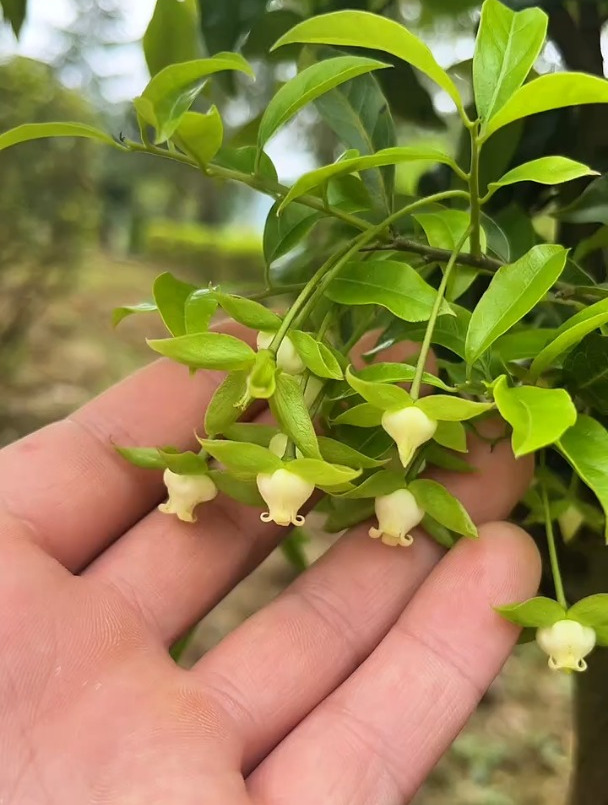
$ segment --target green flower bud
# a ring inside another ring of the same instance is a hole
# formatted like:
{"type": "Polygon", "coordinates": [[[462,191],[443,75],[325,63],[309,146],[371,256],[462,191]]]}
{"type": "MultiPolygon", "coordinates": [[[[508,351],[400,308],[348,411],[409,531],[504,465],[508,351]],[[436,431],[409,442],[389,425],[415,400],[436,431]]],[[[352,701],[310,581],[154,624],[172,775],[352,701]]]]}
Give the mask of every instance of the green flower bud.
{"type": "Polygon", "coordinates": [[[268,349],[262,349],[257,354],[256,359],[247,379],[247,393],[250,398],[259,399],[269,399],[275,393],[276,387],[276,375],[277,369],[273,355],[268,349]]]}

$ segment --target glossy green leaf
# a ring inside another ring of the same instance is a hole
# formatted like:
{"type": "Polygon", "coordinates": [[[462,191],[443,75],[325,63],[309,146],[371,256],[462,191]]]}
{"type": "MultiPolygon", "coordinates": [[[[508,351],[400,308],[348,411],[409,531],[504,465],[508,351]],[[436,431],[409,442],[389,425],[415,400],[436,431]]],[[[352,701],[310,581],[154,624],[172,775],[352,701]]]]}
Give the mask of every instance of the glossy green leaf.
{"type": "Polygon", "coordinates": [[[545,370],[549,368],[558,357],[580,342],[587,335],[608,322],[608,299],[604,299],[579,312],[558,329],[555,338],[548,343],[534,359],[530,367],[530,379],[537,379],[545,370]]]}
{"type": "MultiPolygon", "coordinates": [[[[412,365],[400,363],[376,363],[365,367],[357,372],[357,377],[363,380],[380,382],[385,383],[394,383],[409,382],[414,379],[416,372],[416,367],[412,365]]],[[[448,392],[453,392],[457,390],[454,387],[450,386],[438,377],[424,371],[422,380],[424,384],[430,385],[448,392]]]]}
{"type": "Polygon", "coordinates": [[[249,398],[247,394],[247,385],[248,371],[235,371],[229,373],[213,394],[205,412],[204,425],[207,435],[211,437],[223,434],[229,438],[238,440],[234,434],[229,432],[230,428],[245,410],[249,402],[249,398]]]}
{"type": "Polygon", "coordinates": [[[172,138],[180,148],[195,159],[201,166],[205,166],[216,156],[222,145],[224,133],[222,119],[217,108],[213,105],[208,113],[187,112],[183,115],[177,128],[172,138]]]}
{"type": "Polygon", "coordinates": [[[433,395],[422,398],[416,402],[416,406],[431,418],[440,421],[464,421],[475,417],[490,410],[494,407],[493,403],[478,402],[453,396],[441,395],[433,395]]]}
{"type": "Polygon", "coordinates": [[[590,333],[568,355],[563,365],[564,381],[567,389],[585,404],[592,407],[599,413],[604,415],[608,415],[608,337],[597,333],[590,333]]]}
{"type": "Polygon", "coordinates": [[[321,458],[317,439],[307,406],[298,380],[292,376],[284,373],[279,373],[277,377],[275,394],[270,401],[270,406],[283,432],[287,434],[290,438],[301,451],[305,457],[321,458]]]}
{"type": "Polygon", "coordinates": [[[339,56],[312,64],[281,87],[272,98],[265,110],[258,131],[258,148],[262,149],[268,140],[299,111],[310,102],[342,83],[363,74],[379,69],[384,69],[391,66],[377,60],[356,56],[339,56]]]}
{"type": "Polygon", "coordinates": [[[428,514],[441,525],[456,533],[475,539],[479,535],[475,526],[463,505],[442,485],[434,481],[426,479],[418,479],[408,484],[408,489],[414,496],[419,506],[428,514]]]}
{"type": "Polygon", "coordinates": [[[555,600],[544,597],[536,597],[523,602],[504,606],[496,607],[496,611],[506,619],[517,625],[525,627],[540,628],[552,626],[556,622],[565,618],[566,612],[562,606],[555,600]]]}
{"type": "Polygon", "coordinates": [[[513,427],[512,445],[515,456],[520,457],[558,441],[567,429],[576,422],[577,411],[567,391],[563,389],[553,389],[531,386],[509,387],[504,375],[494,384],[494,398],[500,414],[513,427]]]}
{"type": "Polygon", "coordinates": [[[263,507],[265,504],[261,496],[253,479],[245,480],[233,476],[226,472],[222,472],[217,470],[210,470],[209,476],[214,482],[219,491],[238,502],[248,506],[257,507],[263,507]]]}
{"type": "Polygon", "coordinates": [[[155,75],[144,90],[141,96],[134,101],[135,108],[142,119],[156,129],[156,140],[158,144],[170,139],[179,126],[184,114],[188,111],[203,88],[210,75],[227,70],[236,70],[253,77],[252,69],[241,55],[234,53],[218,53],[212,58],[195,60],[169,65],[155,75]]]}
{"type": "Polygon", "coordinates": [[[225,438],[235,441],[249,442],[260,445],[264,447],[269,447],[272,438],[280,432],[276,426],[266,425],[250,422],[236,422],[228,427],[224,432],[225,438]]]}
{"type": "Polygon", "coordinates": [[[346,372],[346,379],[350,386],[365,400],[372,405],[384,411],[394,410],[410,406],[413,404],[412,398],[406,390],[400,387],[386,383],[366,381],[353,374],[349,368],[346,372]]]}
{"type": "MultiPolygon", "coordinates": [[[[434,328],[432,336],[432,343],[442,346],[462,358],[465,354],[465,343],[471,315],[467,309],[453,303],[449,306],[456,315],[439,317],[434,328]]],[[[398,341],[406,341],[422,342],[426,333],[426,325],[412,324],[406,324],[398,322],[395,331],[398,341]]]]}
{"type": "Polygon", "coordinates": [[[135,305],[128,305],[115,308],[112,313],[112,325],[115,327],[124,319],[129,316],[134,314],[154,312],[158,311],[157,304],[145,302],[135,305]]]}
{"type": "MultiPolygon", "coordinates": [[[[416,213],[412,216],[422,228],[431,246],[452,251],[458,246],[470,224],[470,213],[460,210],[446,209],[430,212],[416,213]]],[[[481,247],[485,251],[487,244],[485,233],[482,228],[481,234],[481,247]]],[[[468,239],[462,248],[465,253],[470,250],[468,239]]]]}
{"type": "Polygon", "coordinates": [[[156,278],[153,287],[153,295],[159,312],[167,328],[172,335],[179,336],[186,334],[185,308],[187,301],[196,290],[195,286],[177,279],[170,272],[165,272],[156,278]]]}
{"type": "Polygon", "coordinates": [[[217,310],[218,305],[212,291],[207,289],[199,289],[192,292],[186,299],[184,307],[184,322],[186,334],[205,332],[208,330],[211,320],[217,310]]]}
{"type": "Polygon", "coordinates": [[[458,452],[467,452],[467,443],[466,430],[460,421],[445,421],[439,421],[433,439],[437,443],[442,446],[458,452]]]}
{"type": "Polygon", "coordinates": [[[330,487],[342,485],[351,481],[360,475],[361,470],[339,465],[332,464],[320,459],[308,458],[297,458],[286,465],[288,469],[309,482],[321,487],[330,487]]]}
{"type": "Polygon", "coordinates": [[[206,369],[233,370],[244,369],[252,365],[255,359],[255,352],[244,342],[233,336],[220,333],[208,332],[179,336],[174,338],[147,340],[148,345],[156,352],[195,369],[206,369]]]}
{"type": "Polygon", "coordinates": [[[158,448],[129,448],[116,446],[115,449],[125,459],[135,466],[146,469],[165,469],[166,463],[159,452],[158,448]]]}
{"type": "Polygon", "coordinates": [[[281,202],[277,200],[270,210],[266,219],[263,238],[263,249],[266,262],[269,265],[294,249],[301,243],[317,221],[321,218],[322,214],[303,205],[296,203],[290,204],[279,216],[278,211],[281,202]]]}
{"type": "Polygon", "coordinates": [[[482,6],[481,19],[473,60],[473,78],[477,111],[482,120],[487,120],[500,110],[517,89],[523,84],[539,54],[544,43],[547,27],[547,15],[537,7],[515,12],[496,0],[485,0],[482,6]]]}
{"type": "MultiPolygon", "coordinates": [[[[237,148],[226,147],[222,147],[213,160],[213,164],[217,164],[227,168],[245,173],[252,174],[256,173],[256,160],[258,152],[255,146],[251,145],[237,148]]],[[[266,153],[262,153],[261,158],[257,167],[257,173],[261,176],[276,182],[278,177],[276,169],[272,161],[266,153]]]]}
{"type": "Polygon", "coordinates": [[[554,338],[556,331],[554,328],[526,328],[500,337],[494,344],[494,350],[500,357],[503,361],[518,361],[533,358],[554,338]]]}
{"type": "Polygon", "coordinates": [[[439,65],[426,45],[404,27],[393,21],[374,14],[361,11],[340,11],[308,19],[297,25],[277,42],[273,49],[291,43],[329,44],[340,47],[347,46],[372,49],[388,53],[414,66],[438,84],[452,99],[458,108],[462,110],[462,101],[455,85],[450,77],[439,65]]]}
{"type": "Polygon", "coordinates": [[[482,130],[482,138],[486,139],[499,129],[516,120],[546,111],[565,107],[608,102],[608,81],[590,74],[574,72],[556,72],[541,76],[520,87],[506,102],[497,114],[496,113],[482,130]]]}
{"type": "Polygon", "coordinates": [[[449,549],[453,547],[456,540],[452,533],[446,528],[440,524],[429,515],[425,515],[420,524],[425,533],[443,547],[449,549]]]}
{"type": "Polygon", "coordinates": [[[358,427],[366,428],[379,426],[381,423],[383,410],[367,402],[354,406],[338,415],[334,420],[334,425],[350,425],[358,427]]]}
{"type": "Polygon", "coordinates": [[[591,182],[584,190],[572,203],[558,211],[556,215],[562,220],[572,223],[593,223],[608,224],[608,174],[604,174],[591,182]]]}
{"type": "Polygon", "coordinates": [[[243,478],[254,478],[260,473],[271,473],[282,468],[283,464],[280,458],[266,448],[255,444],[223,440],[199,439],[201,446],[214,458],[230,471],[243,478]]]}
{"type": "Polygon", "coordinates": [[[545,295],[557,280],[565,265],[567,252],[562,246],[550,244],[541,244],[534,247],[516,262],[499,269],[472,314],[467,335],[465,351],[467,363],[472,364],[491,346],[494,341],[524,317],[545,295]]]}
{"type": "Polygon", "coordinates": [[[404,146],[383,149],[372,155],[350,157],[306,173],[297,180],[279,206],[279,212],[286,208],[288,204],[314,189],[327,184],[330,179],[343,175],[365,171],[369,169],[415,161],[427,161],[454,166],[454,161],[450,156],[435,148],[422,146],[404,146]]]}
{"type": "Polygon", "coordinates": [[[281,319],[278,315],[254,300],[247,299],[239,296],[226,294],[219,292],[214,292],[214,296],[224,311],[234,320],[252,329],[273,332],[279,329],[281,323],[281,319]]]}
{"type": "MultiPolygon", "coordinates": [[[[577,421],[562,437],[558,444],[560,450],[586,485],[594,492],[602,507],[604,513],[608,515],[608,431],[598,421],[587,415],[579,414],[577,421]]],[[[608,543],[608,525],[605,534],[608,543]]]]}
{"type": "Polygon", "coordinates": [[[318,341],[309,333],[296,330],[292,330],[289,335],[291,341],[306,367],[318,377],[330,379],[342,379],[343,373],[339,363],[326,345],[318,341]]]}
{"type": "Polygon", "coordinates": [[[328,437],[320,436],[318,440],[320,451],[324,460],[331,463],[351,467],[358,469],[367,469],[381,466],[385,462],[377,459],[372,458],[360,452],[349,445],[328,437]]]}
{"type": "Polygon", "coordinates": [[[359,485],[352,489],[341,494],[340,498],[349,500],[365,498],[373,498],[390,494],[399,489],[403,489],[406,484],[402,473],[393,472],[389,470],[380,470],[362,481],[359,485]]]}
{"type": "Polygon", "coordinates": [[[425,463],[445,469],[451,472],[466,473],[476,472],[476,468],[459,455],[435,442],[429,442],[424,449],[424,457],[425,463]]]}
{"type": "MultiPolygon", "coordinates": [[[[422,279],[416,270],[407,264],[391,260],[369,260],[365,261],[347,263],[337,276],[331,280],[326,289],[326,296],[333,301],[347,305],[363,305],[376,304],[385,307],[398,317],[406,321],[425,321],[429,319],[436,297],[436,290],[422,279]]],[[[439,314],[451,314],[452,310],[447,302],[443,301],[439,314]]]]}
{"type": "Polygon", "coordinates": [[[575,620],[585,626],[594,628],[601,627],[608,628],[608,594],[601,593],[589,596],[580,600],[568,609],[567,614],[568,618],[575,620]]]}
{"type": "Polygon", "coordinates": [[[199,17],[197,0],[156,0],[155,10],[143,38],[144,53],[150,74],[154,75],[170,64],[192,60],[200,56],[202,48],[199,33],[199,17]]]}
{"type": "Polygon", "coordinates": [[[123,148],[109,134],[86,124],[66,122],[51,122],[49,123],[40,123],[24,124],[0,134],[0,151],[23,142],[41,139],[61,137],[75,137],[96,140],[105,144],[123,148]]]}
{"type": "Polygon", "coordinates": [[[208,468],[206,458],[191,451],[182,452],[174,450],[159,449],[159,454],[165,463],[167,468],[176,474],[185,475],[195,475],[208,474],[208,468]]]}
{"type": "Polygon", "coordinates": [[[494,190],[505,186],[528,181],[548,185],[555,185],[573,180],[585,176],[595,175],[599,174],[586,165],[566,157],[558,156],[546,156],[524,163],[509,171],[497,181],[490,183],[489,189],[494,190]]]}

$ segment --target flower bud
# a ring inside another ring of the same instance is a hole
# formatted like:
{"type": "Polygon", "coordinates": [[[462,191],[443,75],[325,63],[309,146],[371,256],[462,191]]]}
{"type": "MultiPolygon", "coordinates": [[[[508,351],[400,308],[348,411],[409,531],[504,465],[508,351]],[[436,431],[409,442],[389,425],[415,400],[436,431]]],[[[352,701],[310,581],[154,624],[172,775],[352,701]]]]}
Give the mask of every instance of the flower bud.
{"type": "Polygon", "coordinates": [[[368,534],[373,538],[380,538],[383,543],[390,546],[399,546],[406,547],[412,544],[413,538],[409,532],[422,521],[425,513],[418,505],[412,493],[406,489],[399,489],[388,495],[377,497],[375,501],[375,510],[378,521],[378,528],[371,527],[368,534]]]}
{"type": "Polygon", "coordinates": [[[576,671],[580,672],[586,670],[587,664],[583,658],[591,652],[596,642],[596,633],[592,628],[584,626],[575,620],[563,619],[548,627],[538,628],[536,635],[536,640],[541,649],[549,656],[548,666],[554,670],[576,671]]]}
{"type": "Polygon", "coordinates": [[[277,367],[275,363],[274,357],[270,351],[266,349],[262,349],[257,353],[255,362],[247,378],[247,393],[249,398],[258,399],[269,399],[275,393],[276,387],[276,375],[277,367]]]}
{"type": "MultiPolygon", "coordinates": [[[[277,353],[276,360],[277,367],[289,374],[296,375],[303,373],[306,367],[295,349],[288,335],[286,335],[281,342],[277,353]]],[[[258,350],[264,350],[268,348],[276,334],[272,332],[259,331],[257,338],[257,346],[258,350]]]]}
{"type": "Polygon", "coordinates": [[[185,522],[195,522],[194,508],[200,503],[212,500],[216,497],[218,491],[212,479],[206,475],[183,475],[177,474],[167,468],[164,472],[163,479],[168,491],[169,496],[168,501],[158,506],[159,511],[168,514],[175,514],[181,520],[185,522]]]}
{"type": "Polygon", "coordinates": [[[437,422],[431,419],[421,410],[414,406],[410,406],[398,410],[385,412],[382,417],[382,428],[393,438],[397,445],[401,462],[404,467],[408,466],[417,448],[432,438],[437,428],[437,422]]]}
{"type": "Polygon", "coordinates": [[[270,474],[262,473],[258,474],[256,481],[260,493],[270,510],[261,514],[261,521],[266,522],[274,521],[277,525],[286,526],[290,525],[300,526],[304,524],[306,518],[298,513],[303,504],[309,499],[314,490],[314,485],[287,469],[282,468],[270,474]]]}

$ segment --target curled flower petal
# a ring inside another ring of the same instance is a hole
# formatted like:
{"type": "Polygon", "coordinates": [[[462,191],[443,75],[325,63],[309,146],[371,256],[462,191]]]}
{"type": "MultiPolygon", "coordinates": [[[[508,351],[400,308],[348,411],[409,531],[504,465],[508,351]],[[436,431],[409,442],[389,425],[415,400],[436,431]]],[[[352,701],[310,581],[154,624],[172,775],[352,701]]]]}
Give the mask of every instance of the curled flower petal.
{"type": "Polygon", "coordinates": [[[264,512],[260,517],[263,522],[274,522],[278,525],[285,526],[293,525],[300,526],[304,524],[305,520],[304,516],[299,514],[299,510],[311,496],[314,490],[314,484],[310,483],[287,469],[282,468],[270,474],[264,473],[259,473],[256,480],[260,494],[268,506],[268,512],[264,512]]]}
{"type": "Polygon", "coordinates": [[[586,670],[587,664],[584,659],[594,648],[596,641],[596,633],[592,628],[585,626],[574,620],[565,619],[557,622],[551,626],[537,629],[536,640],[539,646],[549,657],[548,666],[553,670],[575,671],[581,672],[586,670]]]}
{"type": "Polygon", "coordinates": [[[169,469],[164,469],[163,480],[167,488],[169,497],[165,503],[159,505],[158,510],[167,514],[174,514],[181,520],[185,522],[195,522],[194,508],[200,503],[212,500],[216,497],[218,490],[211,478],[206,475],[181,475],[173,472],[169,469]]]}
{"type": "Polygon", "coordinates": [[[404,488],[395,491],[388,495],[377,497],[375,501],[375,510],[378,521],[378,528],[372,527],[369,531],[370,538],[380,538],[385,545],[406,547],[412,544],[413,538],[409,532],[422,521],[425,513],[418,505],[412,493],[404,488]]]}
{"type": "Polygon", "coordinates": [[[410,406],[398,410],[385,412],[382,417],[382,427],[396,442],[401,462],[404,467],[408,466],[417,448],[432,438],[437,428],[437,422],[429,417],[422,411],[414,406],[410,406]]]}

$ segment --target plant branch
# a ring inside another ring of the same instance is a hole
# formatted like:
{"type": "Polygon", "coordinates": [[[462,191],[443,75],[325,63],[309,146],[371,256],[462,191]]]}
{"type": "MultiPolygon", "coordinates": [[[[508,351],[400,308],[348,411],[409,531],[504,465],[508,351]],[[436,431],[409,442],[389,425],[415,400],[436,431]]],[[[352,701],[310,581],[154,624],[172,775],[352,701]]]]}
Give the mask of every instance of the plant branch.
{"type": "MultiPolygon", "coordinates": [[[[408,252],[420,255],[426,258],[431,262],[448,262],[452,255],[452,251],[429,246],[408,238],[399,237],[391,242],[363,248],[359,251],[384,251],[388,250],[408,252]]],[[[483,255],[476,256],[468,253],[462,253],[457,256],[457,264],[476,268],[485,269],[495,272],[504,265],[502,261],[483,255]]]]}
{"type": "Polygon", "coordinates": [[[471,160],[469,178],[470,214],[471,218],[471,253],[475,256],[479,257],[482,253],[481,246],[481,206],[479,192],[479,172],[480,144],[478,134],[478,124],[470,129],[471,151],[471,160]]]}
{"type": "MultiPolygon", "coordinates": [[[[547,490],[545,484],[541,482],[541,497],[543,504],[545,519],[545,527],[551,567],[555,589],[557,601],[564,609],[568,609],[568,605],[565,593],[557,554],[556,543],[547,490]]],[[[544,467],[545,458],[543,453],[541,461],[544,467]]]]}

